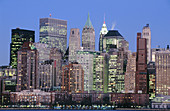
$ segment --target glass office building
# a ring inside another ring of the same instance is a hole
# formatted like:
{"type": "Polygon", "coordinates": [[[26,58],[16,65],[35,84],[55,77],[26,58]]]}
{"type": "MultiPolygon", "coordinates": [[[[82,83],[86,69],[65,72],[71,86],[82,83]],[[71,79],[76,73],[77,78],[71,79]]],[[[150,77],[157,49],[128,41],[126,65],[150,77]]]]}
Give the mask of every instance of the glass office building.
{"type": "Polygon", "coordinates": [[[67,21],[63,20],[56,19],[52,18],[41,18],[40,21],[40,30],[39,28],[40,33],[40,37],[39,39],[40,43],[44,43],[48,44],[48,47],[51,48],[57,48],[61,50],[61,51],[65,53],[66,52],[67,44],[67,21]]]}
{"type": "Polygon", "coordinates": [[[117,49],[120,48],[124,48],[124,50],[128,50],[129,44],[120,33],[116,30],[109,30],[107,34],[102,38],[104,39],[101,39],[103,43],[100,48],[101,49],[100,52],[101,50],[104,51],[109,52],[110,49],[117,48],[117,49]]]}
{"type": "Polygon", "coordinates": [[[84,91],[86,91],[91,92],[89,91],[93,90],[93,84],[94,86],[93,82],[93,78],[94,74],[93,75],[95,68],[95,64],[94,66],[95,62],[95,58],[97,54],[98,55],[101,53],[94,51],[89,51],[85,50],[87,51],[83,50],[84,51],[80,50],[82,51],[77,51],[77,62],[83,67],[84,73],[84,91]]]}
{"type": "Polygon", "coordinates": [[[20,49],[24,42],[35,42],[35,31],[21,29],[19,28],[15,28],[17,29],[12,29],[12,34],[10,48],[10,66],[14,67],[12,68],[17,68],[17,51],[20,49]]]}

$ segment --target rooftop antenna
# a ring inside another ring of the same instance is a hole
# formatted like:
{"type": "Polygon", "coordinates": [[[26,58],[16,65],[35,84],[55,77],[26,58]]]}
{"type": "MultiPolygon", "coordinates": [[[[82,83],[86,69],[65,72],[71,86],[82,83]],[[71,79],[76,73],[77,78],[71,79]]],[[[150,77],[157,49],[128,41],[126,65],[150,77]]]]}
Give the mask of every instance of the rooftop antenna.
{"type": "Polygon", "coordinates": [[[105,23],[105,12],[104,14],[104,25],[105,23]]]}
{"type": "Polygon", "coordinates": [[[51,19],[51,12],[49,16],[50,16],[51,19]]]}

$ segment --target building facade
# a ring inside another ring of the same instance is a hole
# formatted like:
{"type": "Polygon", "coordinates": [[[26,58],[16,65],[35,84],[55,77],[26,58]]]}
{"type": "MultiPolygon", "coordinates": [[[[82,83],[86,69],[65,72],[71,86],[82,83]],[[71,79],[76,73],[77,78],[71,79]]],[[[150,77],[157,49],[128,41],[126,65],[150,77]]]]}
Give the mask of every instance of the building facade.
{"type": "Polygon", "coordinates": [[[11,92],[10,95],[10,101],[15,104],[19,104],[18,103],[21,105],[29,105],[27,104],[32,105],[49,105],[54,103],[55,99],[55,93],[47,92],[42,91],[37,89],[33,89],[32,91],[28,90],[24,90],[20,92],[11,92]]]}
{"type": "Polygon", "coordinates": [[[157,48],[152,48],[151,51],[152,60],[151,58],[152,62],[155,62],[155,57],[157,52],[161,51],[165,51],[165,48],[161,48],[159,47],[157,48]]]}
{"type": "Polygon", "coordinates": [[[62,67],[62,91],[66,91],[70,93],[83,93],[84,89],[84,72],[82,67],[81,64],[79,64],[75,62],[73,63],[68,64],[70,65],[66,65],[62,67]]]}
{"type": "Polygon", "coordinates": [[[168,50],[164,50],[166,51],[160,51],[156,53],[156,59],[155,63],[156,69],[156,95],[159,94],[164,95],[168,95],[168,87],[170,87],[170,76],[169,74],[170,70],[169,66],[170,68],[170,51],[168,50]]]}
{"type": "Polygon", "coordinates": [[[53,86],[53,78],[54,80],[53,71],[53,60],[46,60],[46,61],[39,63],[38,71],[39,79],[39,88],[44,91],[48,91],[52,90],[53,86]]]}
{"type": "Polygon", "coordinates": [[[152,58],[151,53],[151,31],[149,25],[150,24],[145,24],[147,25],[143,27],[142,36],[142,38],[146,38],[147,50],[147,62],[148,64],[150,60],[151,62],[151,56],[152,58]]]}
{"type": "Polygon", "coordinates": [[[52,18],[41,18],[40,21],[40,30],[39,28],[40,33],[40,37],[39,39],[40,43],[45,43],[47,44],[49,48],[56,48],[60,49],[63,53],[65,53],[67,46],[67,21],[63,20],[56,19],[52,18]]]}
{"type": "Polygon", "coordinates": [[[53,62],[53,90],[61,90],[62,80],[62,62],[63,52],[57,48],[51,48],[50,51],[50,59],[48,60],[53,60],[54,64],[53,62]]]}
{"type": "Polygon", "coordinates": [[[135,79],[136,75],[135,77],[136,73],[136,52],[131,52],[133,53],[129,53],[128,57],[126,70],[125,77],[125,93],[135,93],[135,79]]]}
{"type": "Polygon", "coordinates": [[[162,110],[160,109],[164,110],[168,110],[170,107],[170,96],[165,95],[167,96],[163,95],[157,95],[151,102],[151,108],[153,109],[157,109],[162,110]]]}
{"type": "Polygon", "coordinates": [[[136,84],[135,93],[148,93],[148,91],[147,88],[148,90],[147,83],[148,85],[147,81],[148,83],[147,76],[148,78],[147,73],[147,43],[146,38],[141,38],[141,33],[137,33],[137,51],[136,58],[137,56],[136,63],[136,81],[135,79],[136,83],[135,81],[136,84]]]}
{"type": "Polygon", "coordinates": [[[69,61],[71,62],[75,62],[76,60],[76,51],[80,50],[80,34],[79,29],[75,28],[73,28],[70,30],[69,45],[69,61]]]}
{"type": "Polygon", "coordinates": [[[112,49],[108,52],[109,56],[109,58],[108,65],[109,63],[108,67],[109,65],[108,70],[108,92],[119,93],[124,93],[125,91],[125,73],[126,69],[127,53],[122,49],[112,49]]]}
{"type": "Polygon", "coordinates": [[[149,88],[148,86],[149,95],[149,99],[153,99],[155,97],[156,91],[156,71],[155,62],[149,62],[147,66],[147,70],[149,78],[148,76],[149,79],[148,84],[149,88]]]}
{"type": "Polygon", "coordinates": [[[107,93],[108,83],[108,69],[109,63],[108,65],[109,61],[108,63],[109,59],[109,55],[106,53],[101,53],[97,55],[96,54],[94,61],[95,59],[94,64],[93,68],[94,66],[93,78],[93,90],[97,92],[102,92],[107,93]]]}
{"type": "Polygon", "coordinates": [[[33,44],[37,50],[39,54],[39,62],[43,62],[44,61],[49,60],[50,52],[50,48],[46,47],[49,45],[42,43],[35,43],[33,44]]]}
{"type": "Polygon", "coordinates": [[[89,91],[93,90],[93,78],[94,68],[95,70],[94,66],[95,60],[96,55],[99,55],[99,52],[93,51],[85,51],[81,50],[83,51],[77,51],[77,62],[83,67],[84,73],[84,91],[86,91],[91,92],[89,91]]]}
{"type": "Polygon", "coordinates": [[[7,77],[12,76],[10,77],[15,76],[16,76],[17,72],[17,69],[13,68],[9,66],[0,66],[0,77],[7,77]]]}
{"type": "Polygon", "coordinates": [[[12,34],[10,46],[10,66],[14,67],[12,68],[17,68],[17,51],[20,49],[24,42],[35,42],[35,32],[30,30],[21,29],[19,28],[15,28],[17,29],[12,29],[12,34]]]}
{"type": "Polygon", "coordinates": [[[89,50],[94,51],[95,49],[95,31],[90,19],[89,15],[88,13],[88,17],[85,25],[82,32],[82,46],[84,50],[89,50]]]}
{"type": "Polygon", "coordinates": [[[38,52],[33,45],[33,43],[29,42],[25,42],[22,47],[18,52],[18,57],[17,74],[17,86],[16,90],[19,91],[24,90],[37,89],[39,86],[38,68],[38,52]]]}
{"type": "Polygon", "coordinates": [[[128,50],[129,46],[129,44],[117,30],[109,30],[107,34],[103,37],[102,42],[103,40],[103,48],[99,48],[104,50],[101,51],[104,51],[109,52],[109,50],[115,48],[119,49],[120,48],[124,48],[124,50],[128,50]]]}

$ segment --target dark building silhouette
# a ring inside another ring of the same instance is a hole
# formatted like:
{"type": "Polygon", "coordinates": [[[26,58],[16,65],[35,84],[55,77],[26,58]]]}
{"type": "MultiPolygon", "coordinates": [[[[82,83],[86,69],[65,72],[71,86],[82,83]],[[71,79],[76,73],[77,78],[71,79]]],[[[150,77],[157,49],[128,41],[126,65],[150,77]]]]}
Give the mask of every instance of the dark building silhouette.
{"type": "Polygon", "coordinates": [[[135,93],[148,93],[147,88],[147,51],[146,42],[146,38],[141,38],[141,33],[137,33],[137,51],[136,66],[136,86],[135,93]]]}
{"type": "Polygon", "coordinates": [[[20,49],[24,42],[35,42],[35,32],[30,30],[26,30],[17,28],[16,29],[12,29],[12,34],[10,46],[10,66],[14,67],[12,68],[17,68],[17,51],[20,49]]]}

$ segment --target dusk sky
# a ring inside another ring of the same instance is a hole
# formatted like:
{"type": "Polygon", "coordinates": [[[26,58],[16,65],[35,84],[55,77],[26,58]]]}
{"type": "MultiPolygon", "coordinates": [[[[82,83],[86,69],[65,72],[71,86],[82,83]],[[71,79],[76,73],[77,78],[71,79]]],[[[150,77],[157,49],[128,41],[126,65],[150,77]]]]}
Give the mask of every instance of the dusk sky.
{"type": "Polygon", "coordinates": [[[154,48],[158,45],[163,48],[168,44],[170,45],[170,0],[0,0],[0,65],[8,65],[10,61],[10,51],[11,33],[11,29],[14,29],[18,27],[22,29],[35,30],[35,39],[37,43],[39,40],[39,19],[42,18],[49,17],[50,12],[53,18],[67,20],[67,24],[68,28],[67,37],[69,41],[70,29],[73,28],[79,28],[81,33],[87,19],[88,13],[90,14],[90,18],[94,27],[95,31],[96,43],[96,50],[98,50],[98,45],[99,33],[101,29],[103,22],[105,13],[106,24],[109,31],[112,27],[112,24],[116,24],[114,29],[118,30],[129,43],[129,48],[132,52],[136,51],[136,38],[137,32],[142,32],[142,27],[149,23],[151,30],[151,38],[152,48],[154,48]]]}

